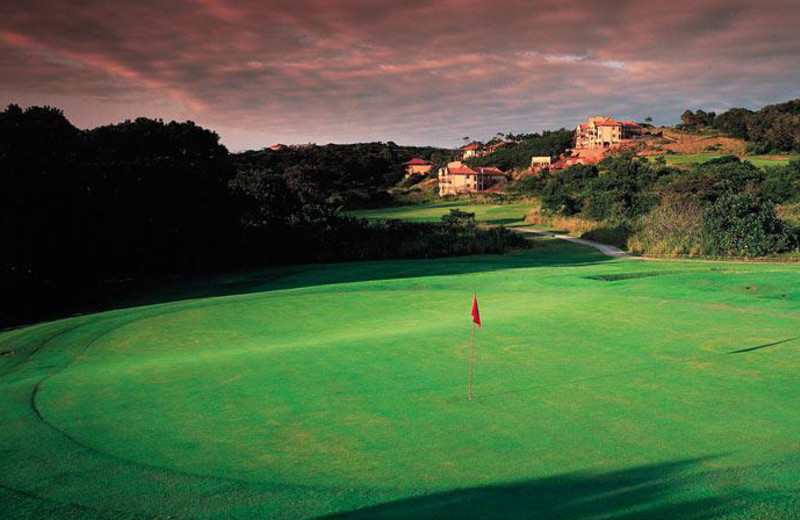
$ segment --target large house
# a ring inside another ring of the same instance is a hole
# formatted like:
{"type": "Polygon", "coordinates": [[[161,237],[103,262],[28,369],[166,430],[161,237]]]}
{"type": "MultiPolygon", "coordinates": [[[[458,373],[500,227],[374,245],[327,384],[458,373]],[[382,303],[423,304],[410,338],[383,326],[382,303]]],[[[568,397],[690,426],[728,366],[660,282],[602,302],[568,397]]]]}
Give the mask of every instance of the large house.
{"type": "Polygon", "coordinates": [[[533,156],[531,159],[530,171],[539,172],[545,169],[549,169],[553,164],[553,159],[549,156],[533,156]]]}
{"type": "Polygon", "coordinates": [[[424,175],[430,172],[434,165],[429,161],[423,159],[417,158],[412,158],[411,160],[403,164],[405,172],[405,177],[407,178],[415,174],[420,174],[424,175]]]}
{"type": "Polygon", "coordinates": [[[575,149],[598,148],[615,148],[640,136],[642,130],[641,126],[634,122],[628,121],[620,122],[611,117],[605,116],[595,116],[589,118],[586,124],[579,124],[576,129],[576,140],[575,149]]]}
{"type": "Polygon", "coordinates": [[[493,167],[468,167],[459,161],[449,163],[446,167],[440,169],[438,176],[439,182],[439,196],[452,195],[466,193],[481,192],[499,184],[507,182],[508,177],[505,173],[498,169],[493,167]]]}
{"type": "Polygon", "coordinates": [[[461,147],[462,155],[462,160],[466,160],[475,157],[481,157],[489,155],[506,145],[506,142],[498,141],[491,144],[483,145],[479,143],[474,143],[461,147]]]}
{"type": "Polygon", "coordinates": [[[478,157],[482,155],[483,150],[483,146],[477,143],[473,143],[462,147],[460,149],[462,152],[462,160],[466,160],[473,157],[478,157]]]}

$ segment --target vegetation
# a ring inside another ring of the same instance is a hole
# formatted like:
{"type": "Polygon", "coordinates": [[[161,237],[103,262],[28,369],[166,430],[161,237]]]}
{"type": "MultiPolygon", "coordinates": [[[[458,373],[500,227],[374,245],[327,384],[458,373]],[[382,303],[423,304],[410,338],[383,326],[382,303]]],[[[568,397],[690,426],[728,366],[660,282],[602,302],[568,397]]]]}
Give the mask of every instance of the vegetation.
{"type": "Polygon", "coordinates": [[[91,520],[262,518],[452,518],[561,519],[565,518],[796,519],[798,514],[800,420],[797,342],[800,277],[797,266],[611,260],[588,248],[539,238],[540,246],[518,254],[299,266],[209,278],[193,291],[174,286],[158,304],[77,317],[0,334],[0,447],[0,499],[4,517],[91,520]],[[475,400],[466,402],[471,292],[477,291],[484,328],[476,333],[475,400]]]}
{"type": "Polygon", "coordinates": [[[24,110],[13,104],[0,114],[0,271],[0,282],[5,296],[17,304],[0,316],[0,325],[13,324],[88,307],[133,282],[138,283],[169,276],[305,262],[413,256],[429,257],[478,251],[502,251],[517,245],[516,237],[480,230],[465,231],[444,225],[437,228],[360,221],[342,214],[341,207],[364,201],[392,201],[386,190],[403,176],[399,165],[413,155],[444,161],[454,152],[439,149],[401,147],[392,143],[310,146],[230,155],[216,134],[191,122],[177,123],[143,118],[84,131],[76,128],[54,107],[34,107],[24,110]]]}
{"type": "MultiPolygon", "coordinates": [[[[730,155],[696,165],[689,171],[670,168],[663,163],[655,163],[629,155],[604,159],[598,166],[576,165],[547,179],[541,191],[543,216],[577,219],[574,227],[588,238],[624,246],[638,252],[653,254],[673,254],[763,256],[790,251],[798,246],[797,234],[792,225],[777,218],[775,204],[800,201],[800,161],[765,171],[730,155]]],[[[530,223],[538,217],[529,217],[530,223]]]]}
{"type": "MultiPolygon", "coordinates": [[[[683,166],[690,167],[695,164],[706,162],[726,156],[728,154],[710,152],[691,154],[677,154],[668,150],[666,155],[662,156],[650,156],[656,159],[663,157],[667,165],[674,166],[683,166]]],[[[800,158],[796,155],[781,156],[769,155],[748,155],[741,158],[756,166],[763,168],[786,165],[793,160],[800,158]]]]}
{"type": "Polygon", "coordinates": [[[405,147],[390,143],[331,144],[323,146],[311,145],[296,147],[287,147],[277,150],[247,151],[231,157],[238,171],[256,170],[263,175],[276,175],[288,177],[292,184],[305,191],[311,191],[327,203],[352,209],[358,207],[385,205],[392,202],[386,191],[401,182],[404,174],[402,164],[414,157],[430,160],[434,165],[434,171],[456,157],[458,152],[432,147],[405,147]]]}
{"type": "Polygon", "coordinates": [[[521,136],[513,136],[520,141],[512,141],[499,148],[493,154],[468,160],[467,164],[471,166],[493,166],[505,171],[524,170],[530,167],[531,156],[547,156],[556,157],[572,146],[573,138],[573,131],[562,129],[554,131],[545,131],[540,134],[528,134],[521,136]]]}
{"type": "Polygon", "coordinates": [[[681,117],[682,127],[688,129],[711,128],[719,130],[732,137],[744,139],[750,142],[749,150],[753,153],[767,153],[775,151],[791,151],[800,152],[800,98],[788,102],[766,106],[756,112],[742,108],[735,108],[718,115],[712,112],[686,110],[681,117]]]}

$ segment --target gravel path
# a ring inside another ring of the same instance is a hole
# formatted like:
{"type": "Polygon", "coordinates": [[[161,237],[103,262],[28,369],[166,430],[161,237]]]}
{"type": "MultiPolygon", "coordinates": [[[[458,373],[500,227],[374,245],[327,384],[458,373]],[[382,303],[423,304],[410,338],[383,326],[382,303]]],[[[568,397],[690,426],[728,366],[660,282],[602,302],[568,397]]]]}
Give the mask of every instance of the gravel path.
{"type": "Polygon", "coordinates": [[[595,248],[607,256],[615,258],[640,259],[644,257],[634,256],[614,246],[580,238],[576,238],[571,236],[550,231],[533,228],[517,228],[518,231],[523,232],[549,236],[570,242],[595,248]]]}

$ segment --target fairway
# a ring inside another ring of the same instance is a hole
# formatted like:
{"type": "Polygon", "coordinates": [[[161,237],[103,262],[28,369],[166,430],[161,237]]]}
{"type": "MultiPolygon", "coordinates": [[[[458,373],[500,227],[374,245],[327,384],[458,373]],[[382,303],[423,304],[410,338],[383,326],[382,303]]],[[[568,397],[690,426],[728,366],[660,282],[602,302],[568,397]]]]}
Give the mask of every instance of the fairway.
{"type": "Polygon", "coordinates": [[[365,218],[375,218],[400,219],[417,222],[437,222],[452,209],[457,209],[462,211],[474,213],[477,221],[489,224],[512,226],[524,224],[526,214],[536,203],[528,201],[515,202],[506,204],[472,203],[460,201],[450,201],[418,204],[369,210],[363,210],[350,212],[353,216],[365,218]]]}
{"type": "MultiPolygon", "coordinates": [[[[77,317],[0,333],[0,518],[110,519],[169,518],[316,518],[337,514],[345,518],[664,519],[797,519],[800,515],[800,269],[796,266],[612,260],[586,247],[540,238],[532,250],[512,255],[320,265],[292,268],[276,279],[274,272],[212,280],[208,290],[241,294],[180,300],[77,317]],[[484,328],[477,333],[475,401],[466,402],[471,293],[477,292],[484,328]]],[[[489,205],[481,218],[513,218],[517,213],[496,212],[489,205]]]]}

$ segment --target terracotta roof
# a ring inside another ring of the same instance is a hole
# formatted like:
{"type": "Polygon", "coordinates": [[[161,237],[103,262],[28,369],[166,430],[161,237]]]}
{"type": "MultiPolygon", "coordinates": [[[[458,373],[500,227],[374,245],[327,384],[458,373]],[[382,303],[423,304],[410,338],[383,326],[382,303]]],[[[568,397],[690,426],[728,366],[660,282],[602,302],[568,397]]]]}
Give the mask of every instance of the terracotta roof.
{"type": "Polygon", "coordinates": [[[471,168],[464,166],[460,167],[449,169],[448,173],[452,175],[470,175],[477,174],[477,172],[471,168]]]}
{"type": "Polygon", "coordinates": [[[481,149],[481,145],[475,144],[469,144],[471,145],[467,145],[460,148],[462,150],[477,150],[481,149]]]}
{"type": "Polygon", "coordinates": [[[612,118],[608,118],[604,120],[596,123],[595,122],[596,126],[621,126],[622,124],[612,118]]]}
{"type": "Polygon", "coordinates": [[[420,165],[428,165],[432,164],[428,161],[423,159],[417,158],[413,158],[405,163],[403,164],[407,166],[420,165]]]}
{"type": "Polygon", "coordinates": [[[624,126],[636,128],[640,128],[641,126],[638,124],[634,122],[630,121],[625,121],[620,123],[624,126]]]}
{"type": "Polygon", "coordinates": [[[479,167],[473,168],[462,166],[463,167],[452,168],[447,172],[451,175],[490,175],[505,174],[502,171],[494,167],[479,167]]]}
{"type": "Polygon", "coordinates": [[[504,174],[504,172],[495,167],[479,167],[475,169],[480,173],[489,174],[504,174]]]}

